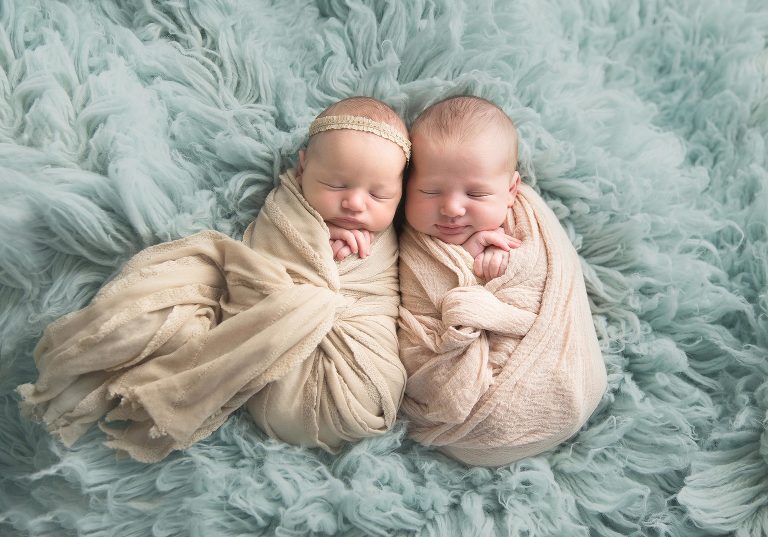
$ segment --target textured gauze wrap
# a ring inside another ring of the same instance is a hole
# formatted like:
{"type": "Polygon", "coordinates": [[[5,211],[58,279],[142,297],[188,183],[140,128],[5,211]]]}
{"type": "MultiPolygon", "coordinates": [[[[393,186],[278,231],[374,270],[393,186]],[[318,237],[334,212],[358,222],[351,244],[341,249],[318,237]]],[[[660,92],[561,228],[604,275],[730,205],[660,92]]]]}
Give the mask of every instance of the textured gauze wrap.
{"type": "Polygon", "coordinates": [[[578,255],[553,212],[532,188],[522,184],[504,225],[506,232],[522,240],[522,246],[511,251],[506,273],[485,283],[473,274],[473,258],[460,246],[448,244],[407,227],[401,242],[400,278],[402,299],[399,327],[401,356],[409,376],[402,408],[410,423],[409,434],[419,442],[432,446],[469,465],[501,466],[550,449],[575,434],[593,412],[606,388],[606,372],[593,324],[578,255]]]}
{"type": "Polygon", "coordinates": [[[335,451],[346,442],[384,433],[394,424],[405,383],[405,372],[398,358],[396,323],[398,308],[397,239],[391,227],[376,235],[369,258],[350,256],[340,263],[334,261],[325,222],[301,195],[294,173],[283,174],[281,185],[270,193],[256,220],[248,228],[241,243],[213,230],[151,247],[135,255],[116,278],[104,286],[87,307],[65,316],[48,327],[34,353],[39,375],[36,383],[19,386],[24,412],[42,421],[69,446],[95,422],[108,434],[108,445],[142,462],[158,461],[175,449],[182,449],[214,432],[233,411],[245,404],[257,423],[270,435],[291,443],[335,451]]]}

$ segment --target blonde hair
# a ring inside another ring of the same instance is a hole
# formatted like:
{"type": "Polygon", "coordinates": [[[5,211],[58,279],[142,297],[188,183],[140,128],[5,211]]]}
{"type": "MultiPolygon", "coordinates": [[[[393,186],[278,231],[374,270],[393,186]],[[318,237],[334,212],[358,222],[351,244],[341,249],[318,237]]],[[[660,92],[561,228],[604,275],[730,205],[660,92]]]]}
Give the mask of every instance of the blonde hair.
{"type": "Polygon", "coordinates": [[[423,136],[443,142],[454,141],[459,142],[492,128],[498,129],[502,135],[508,136],[510,140],[510,154],[512,170],[517,170],[518,148],[518,137],[517,130],[513,122],[501,108],[489,100],[479,97],[462,95],[447,98],[431,105],[418,116],[411,127],[411,137],[423,136]]]}

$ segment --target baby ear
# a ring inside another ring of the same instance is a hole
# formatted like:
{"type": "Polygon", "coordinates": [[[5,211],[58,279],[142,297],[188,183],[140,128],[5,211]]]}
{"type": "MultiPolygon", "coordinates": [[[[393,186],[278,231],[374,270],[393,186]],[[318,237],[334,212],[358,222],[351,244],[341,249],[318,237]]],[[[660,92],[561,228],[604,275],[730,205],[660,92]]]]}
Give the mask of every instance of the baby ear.
{"type": "Polygon", "coordinates": [[[298,154],[299,158],[296,174],[297,178],[300,180],[305,168],[306,158],[305,150],[301,149],[298,154]]]}
{"type": "Polygon", "coordinates": [[[509,201],[508,206],[512,206],[514,202],[521,180],[519,173],[515,171],[512,176],[510,183],[509,194],[509,201]]]}

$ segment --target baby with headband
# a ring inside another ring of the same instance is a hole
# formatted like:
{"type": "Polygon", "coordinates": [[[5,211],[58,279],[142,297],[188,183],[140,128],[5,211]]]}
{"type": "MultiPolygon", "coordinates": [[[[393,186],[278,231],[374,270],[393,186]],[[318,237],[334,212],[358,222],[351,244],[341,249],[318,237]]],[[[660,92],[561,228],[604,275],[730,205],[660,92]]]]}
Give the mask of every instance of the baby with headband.
{"type": "MultiPolygon", "coordinates": [[[[307,241],[312,259],[311,264],[316,273],[291,274],[294,282],[313,281],[315,287],[329,287],[342,302],[328,304],[315,313],[310,303],[300,305],[312,319],[325,317],[333,323],[324,338],[311,346],[308,339],[304,341],[308,358],[265,386],[247,402],[246,407],[256,423],[271,436],[295,444],[321,447],[333,453],[346,442],[384,433],[394,424],[406,384],[406,372],[399,358],[396,328],[400,300],[398,278],[398,240],[392,222],[402,194],[403,175],[411,150],[407,128],[398,114],[381,101],[367,97],[351,97],[330,105],[310,124],[307,148],[299,151],[297,168],[284,173],[278,190],[295,185],[307,206],[324,225],[305,226],[294,242],[307,241]]],[[[260,239],[252,244],[255,249],[269,248],[267,240],[260,239]]],[[[269,214],[269,199],[259,218],[269,214]]],[[[247,231],[244,240],[258,235],[247,231]]],[[[295,265],[286,263],[286,269],[297,270],[295,265]]]]}
{"type": "Polygon", "coordinates": [[[351,97],[335,103],[322,112],[310,126],[307,149],[299,151],[299,162],[295,173],[305,199],[323,218],[330,232],[330,243],[336,260],[342,260],[352,253],[362,258],[367,257],[370,251],[372,234],[383,230],[391,224],[402,193],[403,172],[410,155],[410,144],[406,127],[401,118],[387,105],[375,99],[366,97],[351,97]]]}
{"type": "Polygon", "coordinates": [[[41,421],[68,446],[96,423],[107,435],[107,445],[143,462],[154,462],[213,433],[232,413],[244,405],[258,426],[270,436],[294,444],[335,452],[348,442],[385,433],[395,422],[407,378],[398,354],[397,319],[400,300],[398,280],[398,239],[391,224],[401,196],[403,172],[411,152],[405,125],[391,108],[375,99],[355,97],[331,105],[311,124],[309,145],[299,153],[298,167],[280,176],[280,184],[269,193],[259,213],[239,241],[215,231],[204,231],[176,241],[152,246],[134,256],[113,281],[107,283],[87,307],[63,317],[48,327],[35,352],[38,381],[18,387],[25,414],[41,421]]]}

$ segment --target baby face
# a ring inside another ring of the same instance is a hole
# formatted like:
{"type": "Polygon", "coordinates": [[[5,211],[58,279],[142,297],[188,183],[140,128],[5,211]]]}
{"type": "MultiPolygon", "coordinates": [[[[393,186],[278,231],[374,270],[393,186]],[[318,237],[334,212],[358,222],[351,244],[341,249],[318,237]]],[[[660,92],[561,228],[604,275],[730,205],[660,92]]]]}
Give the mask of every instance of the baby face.
{"type": "Polygon", "coordinates": [[[443,143],[433,141],[422,135],[413,136],[413,168],[408,179],[405,207],[406,220],[416,230],[452,244],[463,244],[474,232],[495,229],[501,226],[514,199],[520,179],[519,174],[511,169],[509,139],[492,131],[466,140],[443,143]]]}
{"type": "Polygon", "coordinates": [[[402,194],[402,177],[406,161],[403,151],[395,143],[370,133],[348,130],[334,130],[315,135],[307,151],[300,151],[298,175],[304,197],[326,222],[342,228],[364,230],[375,232],[383,230],[390,225],[402,194]]]}

